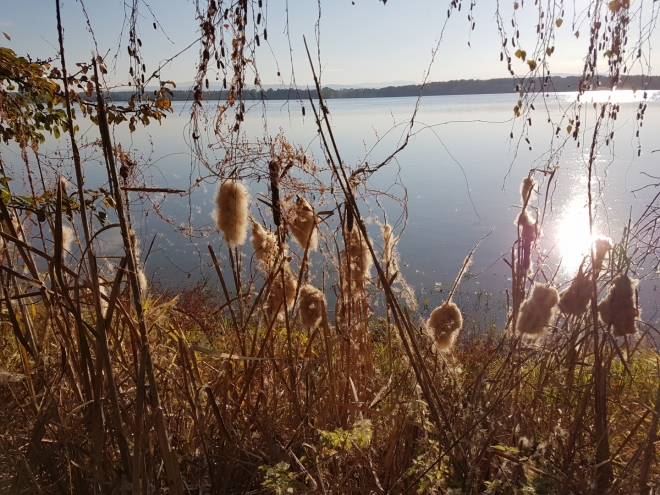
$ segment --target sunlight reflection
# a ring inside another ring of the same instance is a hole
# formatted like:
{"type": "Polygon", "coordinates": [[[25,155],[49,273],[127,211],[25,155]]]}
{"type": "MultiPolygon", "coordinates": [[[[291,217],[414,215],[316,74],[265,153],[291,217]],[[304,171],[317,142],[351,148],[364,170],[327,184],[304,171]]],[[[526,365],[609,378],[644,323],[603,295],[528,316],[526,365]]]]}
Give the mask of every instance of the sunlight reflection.
{"type": "MultiPolygon", "coordinates": [[[[631,90],[618,90],[614,91],[601,90],[597,91],[588,91],[583,94],[580,99],[583,103],[602,103],[606,102],[617,103],[626,103],[643,101],[644,91],[639,90],[635,92],[631,90]]],[[[559,93],[565,101],[572,102],[576,101],[578,93],[576,92],[559,93]]],[[[647,93],[647,101],[653,101],[660,98],[660,90],[650,90],[645,92],[647,93]]]]}
{"type": "Polygon", "coordinates": [[[558,240],[558,245],[562,259],[562,265],[566,274],[571,277],[576,273],[584,257],[589,254],[591,245],[594,239],[589,232],[589,220],[586,196],[577,194],[572,197],[566,204],[561,216],[557,231],[558,240]]]}

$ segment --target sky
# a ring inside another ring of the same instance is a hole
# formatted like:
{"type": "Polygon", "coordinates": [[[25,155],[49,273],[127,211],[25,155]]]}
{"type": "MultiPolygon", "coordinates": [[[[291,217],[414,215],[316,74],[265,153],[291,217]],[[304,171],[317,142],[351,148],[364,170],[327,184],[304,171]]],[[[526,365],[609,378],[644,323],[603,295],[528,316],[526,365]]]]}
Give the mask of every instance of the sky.
{"type": "MultiPolygon", "coordinates": [[[[323,84],[352,85],[368,83],[421,82],[427,71],[446,19],[449,0],[390,0],[385,4],[378,0],[320,0],[320,47],[323,84]]],[[[497,2],[493,0],[478,1],[468,21],[470,0],[463,0],[462,11],[454,13],[449,21],[429,75],[430,81],[508,77],[507,65],[499,60],[501,44],[495,17],[497,2]]],[[[264,0],[265,21],[268,31],[268,43],[262,42],[254,55],[262,84],[269,85],[296,83],[304,86],[313,82],[303,43],[304,35],[316,57],[315,26],[319,18],[319,2],[311,0],[264,0]]],[[[162,62],[189,46],[194,45],[162,69],[161,77],[184,85],[193,80],[199,55],[199,28],[193,0],[149,0],[139,4],[139,36],[143,43],[142,51],[149,74],[162,62]],[[153,28],[154,19],[158,22],[158,30],[153,28]]],[[[122,0],[61,0],[67,59],[70,63],[89,60],[95,45],[82,11],[82,5],[87,10],[99,52],[108,55],[111,83],[120,85],[128,80],[127,27],[125,23],[126,2],[122,0]]],[[[0,0],[0,30],[11,38],[0,37],[0,45],[12,48],[15,52],[43,59],[57,56],[57,33],[55,17],[55,0],[0,0]]],[[[553,74],[577,74],[581,72],[587,40],[585,35],[576,38],[573,32],[582,30],[584,35],[589,29],[582,13],[589,0],[565,0],[566,10],[562,26],[556,30],[556,48],[551,60],[553,74]]],[[[531,0],[521,1],[523,6],[516,11],[522,43],[534,39],[538,13],[531,0]]],[[[500,1],[501,14],[510,32],[514,1],[500,1]]],[[[633,30],[644,26],[651,9],[660,9],[660,2],[642,2],[643,23],[634,22],[633,30]]],[[[660,31],[654,30],[651,39],[657,47],[660,42],[660,31]]],[[[524,72],[524,64],[516,59],[513,64],[517,70],[524,72]]],[[[660,66],[660,58],[654,54],[650,65],[660,66]]],[[[540,0],[546,7],[549,0],[540,0]]]]}

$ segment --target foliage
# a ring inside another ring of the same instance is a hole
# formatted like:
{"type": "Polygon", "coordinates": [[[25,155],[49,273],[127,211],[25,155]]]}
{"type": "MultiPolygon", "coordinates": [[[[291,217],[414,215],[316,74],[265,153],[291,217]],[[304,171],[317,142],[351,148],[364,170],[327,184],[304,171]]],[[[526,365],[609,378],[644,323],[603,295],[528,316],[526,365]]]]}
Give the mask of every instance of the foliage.
{"type": "Polygon", "coordinates": [[[0,47],[0,138],[6,143],[14,139],[21,147],[40,145],[46,139],[41,131],[47,131],[59,138],[62,132],[68,131],[65,111],[59,107],[61,100],[58,94],[60,88],[55,79],[60,77],[58,69],[52,68],[49,62],[32,62],[23,57],[17,56],[14,51],[6,47],[0,47]]]}

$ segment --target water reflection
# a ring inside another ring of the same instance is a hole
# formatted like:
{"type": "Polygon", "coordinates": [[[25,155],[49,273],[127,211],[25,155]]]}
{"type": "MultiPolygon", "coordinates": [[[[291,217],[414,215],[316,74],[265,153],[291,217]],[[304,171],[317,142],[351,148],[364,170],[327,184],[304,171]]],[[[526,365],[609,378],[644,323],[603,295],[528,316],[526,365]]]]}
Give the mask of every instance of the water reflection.
{"type": "Polygon", "coordinates": [[[593,237],[590,233],[589,221],[588,198],[583,187],[577,186],[572,192],[561,213],[557,228],[557,241],[561,257],[564,274],[573,278],[585,256],[589,255],[591,245],[599,233],[595,231],[593,237]]]}

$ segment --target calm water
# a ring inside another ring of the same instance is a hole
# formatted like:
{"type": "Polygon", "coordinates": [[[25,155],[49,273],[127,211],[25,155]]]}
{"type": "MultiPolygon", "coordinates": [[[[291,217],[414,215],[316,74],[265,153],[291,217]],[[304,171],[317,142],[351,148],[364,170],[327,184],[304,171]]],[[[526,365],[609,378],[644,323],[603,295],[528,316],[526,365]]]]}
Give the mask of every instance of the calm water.
{"type": "MultiPolygon", "coordinates": [[[[433,96],[422,100],[408,147],[391,163],[373,176],[367,187],[407,198],[408,221],[398,247],[401,256],[403,275],[417,290],[421,302],[428,297],[431,306],[443,297],[438,288],[450,287],[466,256],[477,242],[486,236],[476,252],[470,278],[460,286],[464,293],[491,292],[493,301],[502,301],[510,273],[501,256],[509,251],[517,235],[513,222],[518,212],[520,182],[532,167],[544,168],[551,158],[548,152],[554,131],[547,122],[548,114],[557,119],[576,95],[566,94],[551,102],[536,101],[529,136],[532,149],[521,137],[520,120],[511,121],[517,95],[433,96]]],[[[640,134],[642,153],[638,158],[638,144],[635,134],[635,111],[642,96],[620,91],[615,97],[622,103],[611,148],[602,147],[596,164],[596,231],[618,241],[630,215],[634,221],[657,191],[653,187],[635,194],[631,192],[654,181],[641,173],[659,175],[660,141],[660,93],[651,94],[640,134]]],[[[559,159],[550,163],[559,167],[551,188],[540,246],[551,254],[545,272],[551,277],[560,259],[564,260],[558,276],[562,281],[575,272],[581,258],[580,246],[588,245],[587,189],[587,158],[589,142],[578,147],[572,140],[567,143],[559,159]]],[[[363,162],[378,163],[394,151],[405,130],[403,125],[411,116],[416,102],[415,98],[332,100],[328,101],[335,135],[343,161],[351,167],[363,162]]],[[[187,189],[201,171],[189,149],[189,108],[183,103],[176,102],[173,113],[162,123],[139,129],[132,135],[118,128],[115,137],[125,150],[134,149],[148,184],[187,189]]],[[[156,236],[146,272],[171,285],[209,273],[206,243],[211,242],[220,251],[219,236],[188,239],[159,219],[151,204],[133,206],[136,229],[147,245],[156,236]]],[[[244,127],[251,138],[263,137],[265,131],[272,136],[282,130],[290,142],[301,145],[321,162],[323,158],[308,102],[306,119],[297,103],[270,102],[265,108],[256,105],[248,114],[244,127]]],[[[210,225],[215,184],[200,186],[190,198],[171,195],[159,202],[159,213],[173,218],[183,228],[210,225]]],[[[389,223],[397,223],[403,213],[399,203],[367,194],[363,211],[371,216],[373,236],[380,236],[375,220],[383,221],[384,215],[377,201],[384,205],[389,223]]],[[[653,282],[642,285],[646,317],[653,313],[657,294],[653,282]]],[[[91,182],[104,171],[97,153],[88,152],[86,174],[91,182]]],[[[592,129],[596,111],[588,104],[582,118],[582,130],[592,129]]],[[[546,185],[544,177],[537,173],[542,195],[533,206],[544,206],[546,185]]],[[[118,243],[117,235],[104,237],[109,246],[118,243]]],[[[251,192],[263,191],[263,184],[251,184],[251,192]]],[[[208,161],[214,163],[222,158],[209,152],[208,161]]],[[[606,99],[604,92],[584,98],[606,99]]],[[[97,138],[93,128],[86,133],[89,140],[97,138]]],[[[589,131],[582,139],[590,141],[589,131]]]]}

